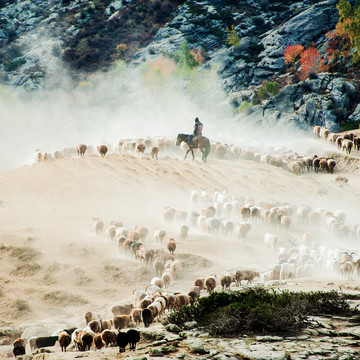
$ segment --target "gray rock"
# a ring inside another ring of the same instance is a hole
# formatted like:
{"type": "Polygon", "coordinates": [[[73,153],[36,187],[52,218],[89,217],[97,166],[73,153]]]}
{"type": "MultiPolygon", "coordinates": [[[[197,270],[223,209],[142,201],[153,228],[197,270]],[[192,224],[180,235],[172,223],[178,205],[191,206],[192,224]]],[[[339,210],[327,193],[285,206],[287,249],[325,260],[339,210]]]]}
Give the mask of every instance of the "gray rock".
{"type": "Polygon", "coordinates": [[[165,328],[166,330],[177,334],[181,332],[181,329],[175,324],[169,324],[165,326],[165,328]]]}
{"type": "Polygon", "coordinates": [[[360,339],[360,327],[358,326],[354,327],[352,327],[343,329],[337,332],[338,336],[351,336],[355,338],[360,339]]]}
{"type": "Polygon", "coordinates": [[[151,350],[150,348],[149,355],[150,356],[157,357],[161,357],[163,356],[162,352],[158,349],[156,348],[152,348],[151,350]]]}
{"type": "Polygon", "coordinates": [[[186,322],[184,323],[184,327],[186,330],[190,330],[194,329],[198,327],[198,323],[195,321],[189,321],[191,322],[186,322]]]}
{"type": "Polygon", "coordinates": [[[185,340],[184,343],[189,349],[189,350],[191,353],[201,355],[208,354],[210,353],[210,349],[209,348],[204,346],[201,340],[194,340],[190,339],[192,340],[185,340]]]}

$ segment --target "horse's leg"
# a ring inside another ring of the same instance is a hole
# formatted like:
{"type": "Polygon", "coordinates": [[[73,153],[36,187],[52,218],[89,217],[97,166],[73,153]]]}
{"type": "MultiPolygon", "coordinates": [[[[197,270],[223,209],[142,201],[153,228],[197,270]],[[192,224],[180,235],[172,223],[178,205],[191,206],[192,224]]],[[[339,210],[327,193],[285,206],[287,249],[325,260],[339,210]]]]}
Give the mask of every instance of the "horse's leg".
{"type": "Polygon", "coordinates": [[[193,153],[193,148],[191,148],[191,150],[193,161],[195,159],[194,152],[193,153]]]}
{"type": "Polygon", "coordinates": [[[190,149],[188,149],[185,155],[184,160],[186,159],[188,154],[190,151],[190,149]]]}

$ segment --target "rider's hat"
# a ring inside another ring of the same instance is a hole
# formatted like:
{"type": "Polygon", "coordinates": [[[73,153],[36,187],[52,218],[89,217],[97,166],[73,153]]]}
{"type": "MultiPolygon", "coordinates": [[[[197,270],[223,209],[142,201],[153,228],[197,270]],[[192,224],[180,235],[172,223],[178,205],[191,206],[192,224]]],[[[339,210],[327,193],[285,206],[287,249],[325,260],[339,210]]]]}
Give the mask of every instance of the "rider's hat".
{"type": "Polygon", "coordinates": [[[200,122],[200,121],[198,117],[196,117],[195,120],[196,123],[200,122]]]}

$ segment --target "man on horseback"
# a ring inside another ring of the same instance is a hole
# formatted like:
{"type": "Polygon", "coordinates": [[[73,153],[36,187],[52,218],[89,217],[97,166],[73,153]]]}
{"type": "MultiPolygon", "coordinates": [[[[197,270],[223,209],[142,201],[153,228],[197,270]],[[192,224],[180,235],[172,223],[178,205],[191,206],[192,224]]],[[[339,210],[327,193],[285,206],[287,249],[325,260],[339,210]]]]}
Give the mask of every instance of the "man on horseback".
{"type": "Polygon", "coordinates": [[[193,134],[190,134],[189,137],[189,146],[191,147],[193,146],[192,139],[193,137],[198,135],[202,135],[203,124],[200,121],[198,117],[196,117],[195,120],[195,124],[193,134]]]}

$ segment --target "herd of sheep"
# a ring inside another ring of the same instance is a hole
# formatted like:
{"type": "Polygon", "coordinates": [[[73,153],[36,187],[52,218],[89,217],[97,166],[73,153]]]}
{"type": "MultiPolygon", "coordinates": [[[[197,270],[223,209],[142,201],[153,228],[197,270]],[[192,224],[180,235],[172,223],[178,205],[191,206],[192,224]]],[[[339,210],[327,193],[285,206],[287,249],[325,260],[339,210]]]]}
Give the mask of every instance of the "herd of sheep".
{"type": "Polygon", "coordinates": [[[353,149],[360,150],[360,137],[353,132],[349,131],[342,133],[334,133],[324,127],[315,125],[313,127],[313,134],[317,137],[328,141],[336,145],[340,149],[344,151],[349,155],[353,149]]]}
{"type": "MultiPolygon", "coordinates": [[[[301,155],[285,148],[268,147],[264,146],[258,147],[253,146],[243,149],[236,145],[232,144],[223,144],[219,142],[212,142],[209,156],[217,159],[234,160],[241,159],[279,167],[298,175],[307,171],[313,170],[316,172],[326,172],[333,173],[336,163],[335,159],[327,158],[320,158],[316,155],[301,155]]],[[[96,147],[92,145],[79,144],[75,147],[66,148],[61,151],[56,151],[52,154],[36,149],[35,160],[37,163],[45,161],[54,160],[65,158],[78,157],[93,156],[97,154],[102,157],[112,154],[117,155],[151,156],[152,159],[158,160],[159,154],[180,156],[188,150],[188,145],[184,142],[176,147],[176,139],[168,138],[140,138],[135,140],[127,139],[119,141],[116,145],[110,144],[103,144],[96,147]]]]}

